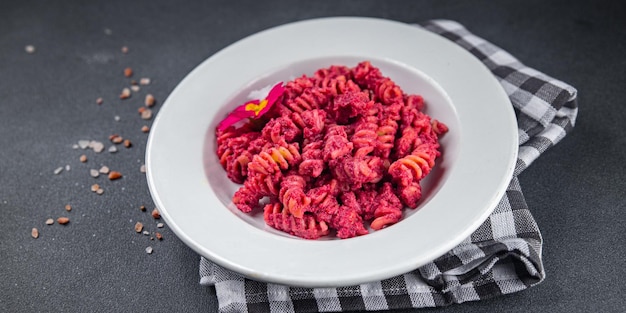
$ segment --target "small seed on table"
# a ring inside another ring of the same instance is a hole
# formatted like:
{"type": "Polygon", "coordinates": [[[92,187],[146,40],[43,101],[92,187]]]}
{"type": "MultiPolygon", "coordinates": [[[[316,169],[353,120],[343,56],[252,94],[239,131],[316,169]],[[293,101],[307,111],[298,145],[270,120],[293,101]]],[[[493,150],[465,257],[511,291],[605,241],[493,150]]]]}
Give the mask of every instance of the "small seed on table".
{"type": "Polygon", "coordinates": [[[155,219],[159,219],[161,216],[157,208],[155,208],[151,213],[152,217],[155,219]]]}
{"type": "Polygon", "coordinates": [[[161,233],[157,232],[156,231],[155,235],[158,240],[162,240],[163,238],[161,233]]]}
{"type": "Polygon", "coordinates": [[[90,171],[90,175],[95,178],[97,178],[99,175],[100,174],[98,170],[94,169],[91,169],[90,171]]]}
{"type": "Polygon", "coordinates": [[[140,172],[145,173],[146,173],[146,168],[145,164],[142,164],[140,167],[140,172]]]}
{"type": "Polygon", "coordinates": [[[116,171],[110,171],[110,173],[108,175],[109,180],[116,180],[122,178],[122,174],[120,172],[116,171]]]}
{"type": "Polygon", "coordinates": [[[152,110],[148,109],[146,109],[141,112],[141,118],[145,120],[147,120],[151,119],[152,115],[152,110]]]}
{"type": "Polygon", "coordinates": [[[68,224],[70,220],[68,219],[70,218],[64,217],[60,217],[57,219],[57,223],[61,224],[62,225],[68,224]]]}
{"type": "Polygon", "coordinates": [[[54,221],[52,218],[48,218],[45,223],[45,224],[50,225],[51,225],[55,222],[54,221]]]}
{"type": "Polygon", "coordinates": [[[87,162],[87,156],[83,154],[83,156],[82,154],[79,158],[80,162],[84,163],[87,162]]]}
{"type": "Polygon", "coordinates": [[[141,86],[142,85],[149,85],[151,81],[150,82],[150,78],[141,78],[139,82],[141,86]]]}
{"type": "Polygon", "coordinates": [[[154,249],[150,246],[148,246],[145,250],[147,254],[152,254],[153,250],[154,249]]]}
{"type": "Polygon", "coordinates": [[[157,225],[157,228],[163,228],[164,226],[164,224],[162,223],[157,223],[156,227],[157,225]]]}
{"type": "Polygon", "coordinates": [[[148,236],[150,235],[150,232],[148,231],[143,231],[142,234],[148,236]]]}
{"type": "Polygon", "coordinates": [[[144,125],[143,127],[142,125],[141,131],[145,133],[149,132],[150,128],[146,125],[144,125]]]}
{"type": "Polygon", "coordinates": [[[140,208],[141,211],[146,211],[146,207],[143,205],[141,205],[140,208]]]}
{"type": "Polygon", "coordinates": [[[78,146],[82,149],[87,149],[89,147],[90,141],[88,140],[79,140],[78,142],[78,146]]]}
{"type": "Polygon", "coordinates": [[[37,228],[32,228],[31,232],[31,236],[36,239],[37,238],[39,237],[39,233],[37,228]]]}
{"type": "Polygon", "coordinates": [[[131,141],[127,139],[126,138],[123,142],[123,144],[126,148],[130,148],[132,145],[131,141]]]}
{"type": "Polygon", "coordinates": [[[131,77],[133,75],[133,71],[132,68],[128,67],[127,66],[124,70],[124,76],[127,77],[131,77]]]}
{"type": "Polygon", "coordinates": [[[99,195],[102,195],[104,192],[105,191],[101,188],[100,187],[97,191],[96,189],[96,193],[99,195]]]}
{"type": "Polygon", "coordinates": [[[71,205],[67,204],[66,206],[65,204],[65,210],[69,212],[69,211],[73,210],[72,209],[71,205]]]}
{"type": "Polygon", "coordinates": [[[101,142],[95,142],[92,144],[92,148],[96,153],[100,153],[102,152],[104,148],[104,144],[101,142]]]}
{"type": "Polygon", "coordinates": [[[93,184],[90,189],[92,192],[96,192],[99,188],[100,190],[100,186],[97,184],[93,184]]]}
{"type": "Polygon", "coordinates": [[[130,89],[134,92],[139,92],[140,88],[138,85],[134,84],[132,85],[131,85],[130,89]]]}
{"type": "Polygon", "coordinates": [[[141,232],[143,229],[143,224],[140,222],[138,222],[136,223],[134,228],[137,233],[141,233],[141,232]]]}
{"type": "Polygon", "coordinates": [[[104,174],[108,174],[110,170],[109,169],[107,166],[102,166],[99,170],[100,173],[104,174]]]}
{"type": "Polygon", "coordinates": [[[124,88],[121,93],[120,95],[120,99],[126,99],[130,97],[131,95],[131,90],[128,88],[124,88]]]}
{"type": "Polygon", "coordinates": [[[118,151],[117,147],[116,146],[113,146],[109,147],[108,151],[111,153],[114,153],[118,151]]]}
{"type": "Polygon", "coordinates": [[[103,102],[103,98],[100,97],[96,99],[96,103],[99,105],[101,105],[103,102]]]}
{"type": "Polygon", "coordinates": [[[110,135],[109,138],[112,143],[118,144],[123,142],[123,137],[117,134],[112,134],[114,135],[110,135]]]}
{"type": "Polygon", "coordinates": [[[145,98],[145,105],[149,107],[150,107],[154,106],[155,102],[155,99],[153,95],[151,94],[147,94],[145,98]]]}

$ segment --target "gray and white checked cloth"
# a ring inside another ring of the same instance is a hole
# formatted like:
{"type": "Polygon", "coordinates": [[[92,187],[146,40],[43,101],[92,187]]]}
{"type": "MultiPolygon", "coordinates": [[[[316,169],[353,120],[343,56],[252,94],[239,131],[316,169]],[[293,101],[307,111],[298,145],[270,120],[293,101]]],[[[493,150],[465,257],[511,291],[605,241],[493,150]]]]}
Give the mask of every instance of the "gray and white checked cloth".
{"type": "Polygon", "coordinates": [[[201,257],[200,268],[201,284],[215,286],[220,312],[323,312],[434,307],[479,300],[523,290],[541,282],[545,276],[541,258],[542,237],[525,201],[517,176],[545,151],[560,141],[574,126],[577,114],[577,90],[571,86],[524,65],[510,54],[470,32],[457,22],[446,20],[434,20],[417,25],[451,40],[466,49],[484,63],[497,78],[510,98],[517,116],[519,143],[519,153],[514,175],[504,195],[493,212],[479,228],[455,248],[437,259],[411,272],[384,280],[353,286],[334,288],[304,288],[265,283],[247,279],[201,257]]]}

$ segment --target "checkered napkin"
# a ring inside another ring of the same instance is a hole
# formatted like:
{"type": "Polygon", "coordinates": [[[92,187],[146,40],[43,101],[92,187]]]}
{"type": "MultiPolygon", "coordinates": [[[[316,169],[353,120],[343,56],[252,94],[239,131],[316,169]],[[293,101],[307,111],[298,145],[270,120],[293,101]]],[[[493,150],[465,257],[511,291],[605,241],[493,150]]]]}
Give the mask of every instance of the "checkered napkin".
{"type": "Polygon", "coordinates": [[[442,36],[462,46],[483,62],[497,78],[510,98],[517,116],[519,143],[519,153],[514,175],[504,195],[491,215],[477,230],[451,251],[418,269],[402,275],[379,281],[353,286],[334,288],[299,288],[259,282],[245,278],[202,258],[200,264],[201,284],[215,286],[220,312],[316,312],[370,310],[433,307],[484,299],[523,290],[541,282],[545,276],[541,258],[542,237],[525,201],[517,176],[548,148],[556,144],[573,128],[577,114],[576,89],[524,65],[508,53],[471,33],[458,23],[446,20],[433,20],[420,25],[426,29],[442,36]]]}

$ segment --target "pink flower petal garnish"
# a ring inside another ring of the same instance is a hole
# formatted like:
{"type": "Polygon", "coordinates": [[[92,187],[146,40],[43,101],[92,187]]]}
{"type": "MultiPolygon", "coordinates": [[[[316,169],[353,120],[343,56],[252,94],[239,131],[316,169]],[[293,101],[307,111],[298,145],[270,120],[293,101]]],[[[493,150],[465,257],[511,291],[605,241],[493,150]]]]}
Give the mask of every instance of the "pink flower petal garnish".
{"type": "Polygon", "coordinates": [[[218,125],[217,129],[221,131],[234,124],[246,118],[250,118],[254,119],[258,118],[269,111],[269,110],[280,96],[284,93],[285,89],[282,85],[284,82],[279,82],[271,89],[267,97],[262,100],[252,100],[239,106],[234,110],[223,120],[218,125]]]}
{"type": "Polygon", "coordinates": [[[282,85],[283,85],[283,82],[279,82],[271,89],[267,97],[268,103],[269,106],[273,105],[278,98],[284,93],[285,89],[282,85]]]}
{"type": "Polygon", "coordinates": [[[221,121],[217,128],[221,131],[238,122],[246,118],[252,117],[254,116],[254,112],[246,110],[246,106],[250,104],[257,104],[259,100],[253,100],[249,102],[238,107],[229,114],[225,119],[221,121]]]}

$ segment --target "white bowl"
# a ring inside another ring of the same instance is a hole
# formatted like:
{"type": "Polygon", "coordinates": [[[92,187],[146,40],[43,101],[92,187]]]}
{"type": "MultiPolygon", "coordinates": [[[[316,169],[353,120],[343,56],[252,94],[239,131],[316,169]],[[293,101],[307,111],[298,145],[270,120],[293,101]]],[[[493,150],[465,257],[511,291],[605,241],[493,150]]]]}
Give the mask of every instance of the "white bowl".
{"type": "Polygon", "coordinates": [[[487,218],[502,196],[511,178],[517,155],[517,128],[513,109],[504,91],[489,71],[475,57],[446,39],[414,26],[385,20],[366,18],[326,18],[289,24],[264,31],[241,40],[217,53],[198,66],[180,83],[167,99],[154,122],[149,138],[146,157],[148,183],[152,196],[164,219],[180,239],[200,254],[220,265],[253,279],[307,287],[351,285],[391,277],[417,268],[450,250],[468,236],[487,218]],[[423,95],[427,106],[426,113],[448,125],[450,130],[441,139],[443,153],[435,168],[423,183],[423,197],[417,209],[406,209],[402,222],[364,236],[342,240],[303,240],[275,230],[265,225],[261,214],[245,214],[236,209],[230,199],[239,186],[228,179],[215,154],[214,130],[219,121],[236,106],[246,101],[251,91],[332,65],[353,66],[366,59],[393,80],[407,93],[423,95]],[[255,54],[261,48],[272,52],[255,54]]]}

